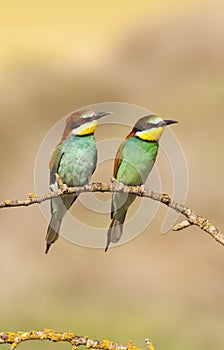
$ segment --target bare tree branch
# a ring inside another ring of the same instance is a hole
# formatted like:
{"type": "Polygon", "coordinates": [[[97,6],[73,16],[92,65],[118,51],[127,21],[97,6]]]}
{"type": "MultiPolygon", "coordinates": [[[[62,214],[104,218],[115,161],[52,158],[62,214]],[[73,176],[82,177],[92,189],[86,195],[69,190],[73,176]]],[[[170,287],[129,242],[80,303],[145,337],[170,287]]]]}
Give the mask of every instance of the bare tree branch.
{"type": "MultiPolygon", "coordinates": [[[[73,350],[77,349],[78,346],[83,345],[88,349],[92,348],[93,349],[118,350],[142,350],[135,346],[131,340],[127,346],[120,345],[114,342],[107,340],[95,340],[90,338],[86,336],[80,336],[76,335],[70,331],[62,332],[58,332],[51,329],[44,329],[44,331],[25,331],[27,332],[20,331],[16,333],[14,332],[0,332],[0,344],[11,344],[10,350],[15,349],[21,342],[31,340],[47,340],[57,342],[61,341],[68,342],[72,345],[73,350]]],[[[147,345],[147,350],[155,350],[152,343],[150,339],[146,338],[145,340],[147,345]]]]}
{"type": "Polygon", "coordinates": [[[56,177],[59,185],[59,190],[39,196],[36,194],[29,194],[27,199],[23,200],[6,200],[0,203],[0,208],[12,207],[27,206],[34,204],[34,203],[39,204],[47,200],[66,194],[90,192],[116,192],[129,194],[133,194],[137,196],[142,197],[149,198],[153,200],[158,201],[167,206],[171,208],[177,212],[183,214],[187,219],[173,227],[173,230],[177,231],[185,228],[191,225],[195,225],[213,237],[217,241],[223,245],[224,245],[224,234],[217,228],[207,219],[197,214],[191,209],[173,200],[168,194],[155,192],[155,191],[144,189],[144,185],[138,186],[128,186],[118,182],[113,178],[111,184],[101,183],[94,183],[89,185],[85,185],[80,187],[69,187],[61,182],[60,177],[56,177]]]}

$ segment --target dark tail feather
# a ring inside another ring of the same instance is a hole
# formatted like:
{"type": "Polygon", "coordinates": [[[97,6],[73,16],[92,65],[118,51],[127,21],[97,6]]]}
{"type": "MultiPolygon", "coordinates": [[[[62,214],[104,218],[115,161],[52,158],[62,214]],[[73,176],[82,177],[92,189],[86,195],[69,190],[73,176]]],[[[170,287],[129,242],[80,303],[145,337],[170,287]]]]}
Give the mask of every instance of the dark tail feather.
{"type": "Polygon", "coordinates": [[[49,224],[45,240],[46,240],[46,247],[45,254],[47,254],[50,248],[51,244],[52,244],[58,239],[59,235],[59,231],[61,223],[61,220],[55,219],[52,215],[51,219],[50,224],[49,224]]]}
{"type": "Polygon", "coordinates": [[[120,239],[122,235],[123,231],[123,225],[126,215],[127,212],[125,211],[119,219],[117,219],[113,218],[107,233],[107,242],[105,250],[105,252],[107,251],[109,246],[111,242],[114,243],[118,242],[120,239]]]}

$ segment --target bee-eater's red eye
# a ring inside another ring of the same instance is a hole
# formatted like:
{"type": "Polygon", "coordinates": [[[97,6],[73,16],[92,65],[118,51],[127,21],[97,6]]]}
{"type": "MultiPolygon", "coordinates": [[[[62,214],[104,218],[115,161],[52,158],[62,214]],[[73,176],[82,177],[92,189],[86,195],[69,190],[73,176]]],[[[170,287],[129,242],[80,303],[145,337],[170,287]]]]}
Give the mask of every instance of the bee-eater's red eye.
{"type": "Polygon", "coordinates": [[[80,124],[84,124],[86,121],[86,119],[84,118],[80,118],[79,122],[80,124]]]}
{"type": "Polygon", "coordinates": [[[146,129],[150,129],[151,128],[151,124],[150,123],[146,123],[145,126],[146,129]]]}

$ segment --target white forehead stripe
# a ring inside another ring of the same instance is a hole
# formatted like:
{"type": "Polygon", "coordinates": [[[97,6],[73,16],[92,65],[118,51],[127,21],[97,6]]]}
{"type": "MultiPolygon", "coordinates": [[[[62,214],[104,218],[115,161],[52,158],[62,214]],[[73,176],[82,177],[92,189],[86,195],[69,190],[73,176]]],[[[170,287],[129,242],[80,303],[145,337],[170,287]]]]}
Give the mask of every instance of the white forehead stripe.
{"type": "Polygon", "coordinates": [[[151,121],[150,119],[150,124],[155,124],[155,125],[163,121],[164,120],[160,117],[152,117],[151,121]]]}
{"type": "Polygon", "coordinates": [[[92,111],[87,111],[86,113],[82,115],[82,118],[87,118],[94,117],[95,113],[92,111]]]}

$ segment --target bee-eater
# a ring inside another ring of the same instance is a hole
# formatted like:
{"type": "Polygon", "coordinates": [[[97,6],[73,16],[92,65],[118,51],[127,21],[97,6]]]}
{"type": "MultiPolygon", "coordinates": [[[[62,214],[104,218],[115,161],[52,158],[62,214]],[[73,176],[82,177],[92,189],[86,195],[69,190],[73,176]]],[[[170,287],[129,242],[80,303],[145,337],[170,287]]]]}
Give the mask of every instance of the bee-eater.
{"type": "MultiPolygon", "coordinates": [[[[121,144],[116,155],[114,165],[114,171],[113,175],[118,181],[127,185],[131,185],[135,186],[144,184],[155,162],[159,147],[159,140],[163,133],[165,126],[178,122],[171,120],[164,120],[159,116],[151,114],[143,117],[137,121],[132,130],[121,144]]],[[[123,226],[128,209],[131,204],[135,200],[136,196],[132,194],[127,195],[119,193],[112,193],[111,217],[112,221],[108,230],[107,237],[107,244],[105,250],[106,252],[110,243],[118,242],[122,235],[123,230],[123,226]]]]}
{"type": "MultiPolygon", "coordinates": [[[[92,111],[78,111],[69,115],[66,121],[66,125],[60,142],[54,150],[49,164],[50,170],[50,180],[51,188],[55,190],[58,189],[58,185],[55,174],[58,173],[63,183],[67,184],[69,186],[82,186],[89,183],[92,175],[95,170],[97,161],[97,157],[96,142],[94,137],[94,133],[97,126],[97,120],[102,117],[112,113],[110,112],[101,112],[95,113],[92,111]]],[[[47,253],[52,243],[53,243],[58,239],[60,226],[63,218],[67,211],[78,197],[77,193],[68,195],[65,194],[61,196],[51,199],[51,219],[46,236],[46,248],[45,253],[47,253]]]]}

